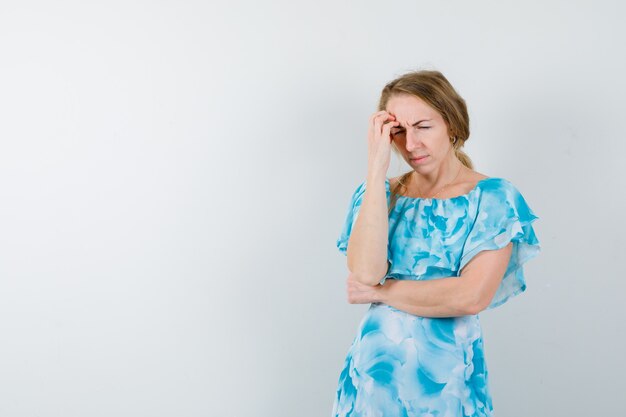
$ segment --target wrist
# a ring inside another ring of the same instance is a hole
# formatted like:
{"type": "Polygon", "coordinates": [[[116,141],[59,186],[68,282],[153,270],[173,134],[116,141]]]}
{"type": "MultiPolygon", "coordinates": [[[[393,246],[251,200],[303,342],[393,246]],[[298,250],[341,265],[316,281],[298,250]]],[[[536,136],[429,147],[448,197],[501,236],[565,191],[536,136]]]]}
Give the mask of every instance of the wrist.
{"type": "Polygon", "coordinates": [[[387,278],[384,283],[384,284],[379,285],[377,288],[377,294],[378,302],[385,303],[386,305],[389,298],[389,291],[390,287],[394,284],[395,280],[395,279],[391,278],[387,278]]]}
{"type": "Polygon", "coordinates": [[[368,170],[366,179],[369,185],[376,182],[379,181],[384,183],[386,179],[386,170],[370,168],[368,170]]]}

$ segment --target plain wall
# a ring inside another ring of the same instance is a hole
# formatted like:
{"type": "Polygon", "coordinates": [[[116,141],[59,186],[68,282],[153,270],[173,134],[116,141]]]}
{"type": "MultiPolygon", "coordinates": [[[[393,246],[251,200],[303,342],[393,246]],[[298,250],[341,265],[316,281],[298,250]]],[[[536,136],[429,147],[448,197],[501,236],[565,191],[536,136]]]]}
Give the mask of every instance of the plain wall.
{"type": "MultiPolygon", "coordinates": [[[[367,175],[366,127],[384,83],[411,69],[440,69],[469,104],[471,136],[465,147],[479,173],[507,178],[518,187],[540,219],[533,224],[543,251],[525,267],[528,290],[501,307],[481,314],[495,413],[506,417],[617,415],[621,412],[626,345],[623,320],[625,176],[617,162],[624,157],[625,73],[623,3],[616,1],[445,1],[362,1],[271,2],[131,1],[0,1],[0,415],[8,417],[159,416],[329,416],[344,358],[367,306],[346,303],[346,258],[335,248],[352,191],[367,175]]],[[[410,167],[394,158],[388,176],[396,176],[410,167]]]]}

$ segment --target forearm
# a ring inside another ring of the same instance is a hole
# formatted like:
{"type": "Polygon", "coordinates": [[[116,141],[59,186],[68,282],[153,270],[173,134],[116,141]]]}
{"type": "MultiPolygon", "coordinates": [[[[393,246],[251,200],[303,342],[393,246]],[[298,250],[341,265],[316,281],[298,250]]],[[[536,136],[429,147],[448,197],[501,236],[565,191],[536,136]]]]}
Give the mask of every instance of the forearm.
{"type": "Polygon", "coordinates": [[[357,280],[364,284],[377,285],[385,275],[388,267],[387,258],[388,232],[388,210],[385,185],[386,177],[382,174],[368,174],[366,188],[358,215],[352,230],[348,245],[347,256],[348,269],[352,272],[357,280]]]}
{"type": "Polygon", "coordinates": [[[403,280],[387,279],[383,286],[378,287],[380,302],[414,315],[425,317],[452,317],[476,314],[480,311],[477,294],[471,283],[461,277],[447,277],[428,280],[403,280]]]}

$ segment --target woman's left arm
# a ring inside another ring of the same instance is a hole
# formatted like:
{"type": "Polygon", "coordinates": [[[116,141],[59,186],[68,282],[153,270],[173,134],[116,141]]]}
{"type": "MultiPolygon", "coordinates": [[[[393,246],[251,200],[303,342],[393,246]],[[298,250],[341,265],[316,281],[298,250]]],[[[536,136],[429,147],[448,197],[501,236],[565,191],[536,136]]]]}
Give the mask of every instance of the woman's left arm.
{"type": "Polygon", "coordinates": [[[496,292],[506,270],[512,251],[512,242],[498,250],[485,250],[476,255],[462,270],[460,276],[439,278],[430,280],[403,280],[387,279],[383,285],[371,286],[359,283],[348,276],[348,302],[353,303],[371,303],[380,302],[414,315],[425,317],[452,317],[477,314],[488,306],[496,292]]]}

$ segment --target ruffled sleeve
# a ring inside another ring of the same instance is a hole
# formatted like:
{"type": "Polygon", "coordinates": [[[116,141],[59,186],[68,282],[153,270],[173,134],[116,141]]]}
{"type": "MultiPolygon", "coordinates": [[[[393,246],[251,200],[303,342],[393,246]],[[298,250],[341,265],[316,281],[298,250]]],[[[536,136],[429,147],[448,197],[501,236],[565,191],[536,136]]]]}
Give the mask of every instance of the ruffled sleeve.
{"type": "Polygon", "coordinates": [[[359,212],[365,190],[366,183],[363,182],[357,186],[351,197],[342,231],[336,243],[338,249],[347,256],[347,247],[352,228],[355,222],[359,212]]]}
{"type": "Polygon", "coordinates": [[[474,257],[481,251],[500,249],[513,242],[511,257],[503,278],[496,293],[487,309],[496,307],[504,303],[509,299],[525,291],[526,287],[523,264],[539,254],[541,247],[531,223],[538,219],[517,188],[507,180],[503,179],[486,182],[482,190],[478,204],[477,213],[463,248],[460,262],[459,271],[474,257]]]}
{"type": "MultiPolygon", "coordinates": [[[[351,197],[344,223],[341,233],[336,242],[336,245],[340,252],[347,256],[347,248],[350,235],[359,213],[366,187],[366,180],[357,186],[351,197]]],[[[388,205],[390,198],[390,190],[388,180],[386,180],[385,185],[388,205]]],[[[390,259],[390,245],[388,245],[388,259],[390,259]]],[[[383,285],[387,277],[381,279],[380,284],[383,285]]]]}

